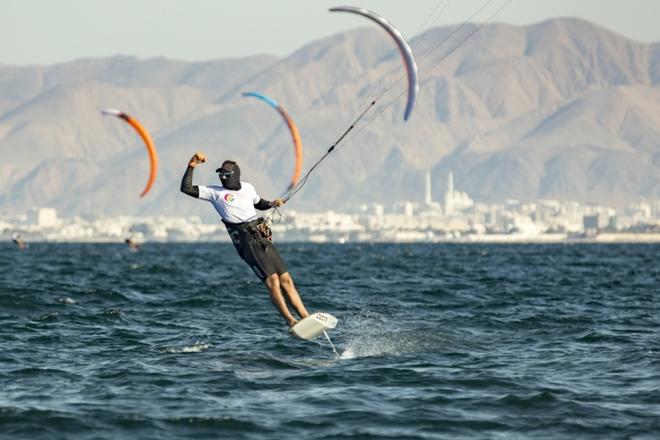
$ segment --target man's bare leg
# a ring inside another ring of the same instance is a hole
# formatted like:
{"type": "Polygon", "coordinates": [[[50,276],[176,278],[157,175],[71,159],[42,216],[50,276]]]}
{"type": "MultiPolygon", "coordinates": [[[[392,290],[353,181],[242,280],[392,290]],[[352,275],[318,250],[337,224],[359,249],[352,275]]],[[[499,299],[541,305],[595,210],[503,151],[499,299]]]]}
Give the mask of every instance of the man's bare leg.
{"type": "Polygon", "coordinates": [[[291,314],[288,309],[280,288],[280,277],[276,274],[271,274],[264,282],[269,291],[270,297],[272,303],[283,317],[285,318],[289,326],[293,326],[297,321],[291,314]]]}
{"type": "Polygon", "coordinates": [[[305,318],[309,315],[299,295],[295,286],[292,278],[288,272],[283,274],[279,277],[279,281],[293,307],[301,318],[305,318]]]}

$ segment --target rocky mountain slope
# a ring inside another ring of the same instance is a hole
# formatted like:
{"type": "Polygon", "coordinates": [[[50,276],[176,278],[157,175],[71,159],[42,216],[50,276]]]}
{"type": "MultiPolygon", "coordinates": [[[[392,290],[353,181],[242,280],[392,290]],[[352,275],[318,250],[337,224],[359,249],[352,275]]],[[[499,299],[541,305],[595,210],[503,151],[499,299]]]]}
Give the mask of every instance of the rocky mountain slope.
{"type": "Polygon", "coordinates": [[[444,60],[446,53],[472,29],[470,24],[446,40],[455,27],[434,28],[412,39],[422,79],[418,103],[408,124],[402,121],[406,85],[400,58],[388,36],[378,28],[362,28],[315,41],[282,59],[266,56],[190,63],[164,59],[141,59],[123,56],[100,59],[85,59],[52,66],[0,67],[0,211],[21,213],[33,206],[54,206],[64,215],[89,214],[208,214],[209,208],[186,198],[177,189],[188,158],[196,151],[205,151],[212,162],[197,171],[196,183],[216,183],[215,168],[226,157],[241,163],[244,179],[254,183],[264,198],[279,196],[290,178],[293,161],[289,135],[276,112],[261,103],[239,96],[244,91],[261,91],[282,103],[298,124],[304,145],[306,169],[322,153],[374,96],[378,102],[345,143],[318,170],[289,206],[309,210],[340,209],[358,202],[423,201],[423,174],[430,169],[435,192],[442,191],[448,170],[453,170],[457,188],[480,200],[560,198],[620,206],[635,200],[660,197],[660,44],[641,44],[579,19],[556,19],[529,26],[488,25],[444,60]],[[117,107],[139,118],[155,138],[162,166],[152,192],[144,200],[137,197],[147,179],[147,155],[133,132],[121,122],[98,114],[102,107],[117,107]]]}

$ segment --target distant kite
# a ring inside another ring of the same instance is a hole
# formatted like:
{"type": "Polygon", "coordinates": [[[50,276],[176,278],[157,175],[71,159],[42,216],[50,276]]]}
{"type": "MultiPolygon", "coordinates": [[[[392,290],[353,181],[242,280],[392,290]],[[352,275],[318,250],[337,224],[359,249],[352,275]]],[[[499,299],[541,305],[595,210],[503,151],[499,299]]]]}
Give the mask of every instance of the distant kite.
{"type": "Polygon", "coordinates": [[[290,131],[294,146],[295,161],[294,172],[289,185],[286,191],[288,191],[296,185],[300,178],[302,169],[303,159],[302,143],[298,129],[293,120],[283,107],[274,100],[262,94],[253,92],[242,93],[242,96],[256,98],[266,103],[276,110],[277,110],[287,125],[290,131]]]}
{"type": "Polygon", "coordinates": [[[104,115],[115,116],[122,119],[132,126],[142,139],[146,147],[150,161],[150,173],[149,178],[145,187],[139,197],[144,197],[150,190],[156,178],[158,167],[158,156],[153,142],[147,130],[135,119],[127,114],[115,109],[105,109],[100,112],[104,115]]]}
{"type": "Polygon", "coordinates": [[[403,120],[407,121],[414,107],[419,89],[418,75],[417,66],[411,48],[400,32],[389,22],[384,18],[376,13],[362,8],[349,6],[343,6],[341,7],[334,7],[329,9],[330,12],[346,12],[361,15],[379,24],[393,39],[397,45],[404,62],[407,74],[408,82],[408,95],[406,107],[403,120]]]}

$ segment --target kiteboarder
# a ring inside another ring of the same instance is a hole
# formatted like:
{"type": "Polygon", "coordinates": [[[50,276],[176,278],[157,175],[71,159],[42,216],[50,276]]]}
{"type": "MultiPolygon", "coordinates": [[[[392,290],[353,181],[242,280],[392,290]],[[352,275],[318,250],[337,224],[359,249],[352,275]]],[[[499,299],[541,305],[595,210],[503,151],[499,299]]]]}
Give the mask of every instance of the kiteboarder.
{"type": "Polygon", "coordinates": [[[134,237],[132,233],[124,240],[128,247],[132,252],[136,252],[140,250],[140,244],[136,239],[135,241],[134,237]]]}
{"type": "Polygon", "coordinates": [[[240,180],[240,168],[236,162],[227,160],[216,171],[219,175],[221,185],[202,186],[192,184],[194,168],[199,164],[206,162],[206,156],[202,153],[195,153],[189,162],[181,183],[181,191],[190,196],[211,202],[221,218],[239,255],[252,269],[268,289],[272,303],[284,318],[289,326],[293,326],[297,321],[288,309],[287,302],[291,305],[301,319],[309,316],[285,264],[272,242],[272,234],[266,221],[258,215],[256,210],[266,210],[284,205],[282,199],[268,201],[259,197],[253,185],[240,180]]]}
{"type": "Polygon", "coordinates": [[[12,233],[12,241],[21,251],[26,249],[27,245],[20,235],[21,234],[16,233],[12,233]]]}

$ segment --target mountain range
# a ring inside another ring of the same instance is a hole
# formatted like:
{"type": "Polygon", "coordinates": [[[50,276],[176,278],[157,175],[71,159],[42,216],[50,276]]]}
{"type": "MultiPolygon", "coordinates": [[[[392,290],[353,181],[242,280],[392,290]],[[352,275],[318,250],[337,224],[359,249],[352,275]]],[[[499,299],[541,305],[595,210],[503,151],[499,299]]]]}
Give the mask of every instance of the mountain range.
{"type": "Polygon", "coordinates": [[[376,27],[360,28],[311,42],[286,57],[261,56],[194,62],[121,56],[80,60],[49,66],[0,66],[0,211],[15,215],[36,206],[52,206],[64,216],[87,214],[174,215],[212,215],[209,208],[182,195],[177,189],[188,159],[196,151],[205,152],[211,162],[196,169],[195,184],[217,183],[213,170],[227,157],[240,163],[243,179],[254,184],[263,198],[272,199],[284,192],[293,170],[293,150],[289,133],[278,114],[258,101],[241,97],[241,92],[260,91],[281,103],[296,121],[303,139],[306,170],[375,98],[376,103],[287,206],[303,210],[342,209],[358,203],[374,202],[423,201],[424,175],[430,170],[434,194],[444,191],[447,173],[453,170],[455,186],[479,201],[562,199],[619,207],[635,201],[660,198],[660,43],[641,44],[581,19],[559,18],[527,26],[488,24],[452,51],[477,25],[435,27],[410,39],[419,66],[420,86],[418,101],[409,122],[403,122],[406,81],[401,59],[388,35],[376,27]],[[148,157],[137,135],[121,121],[99,115],[100,108],[119,108],[140,120],[152,134],[160,157],[159,175],[151,192],[141,200],[138,196],[148,178],[148,157]]]}

